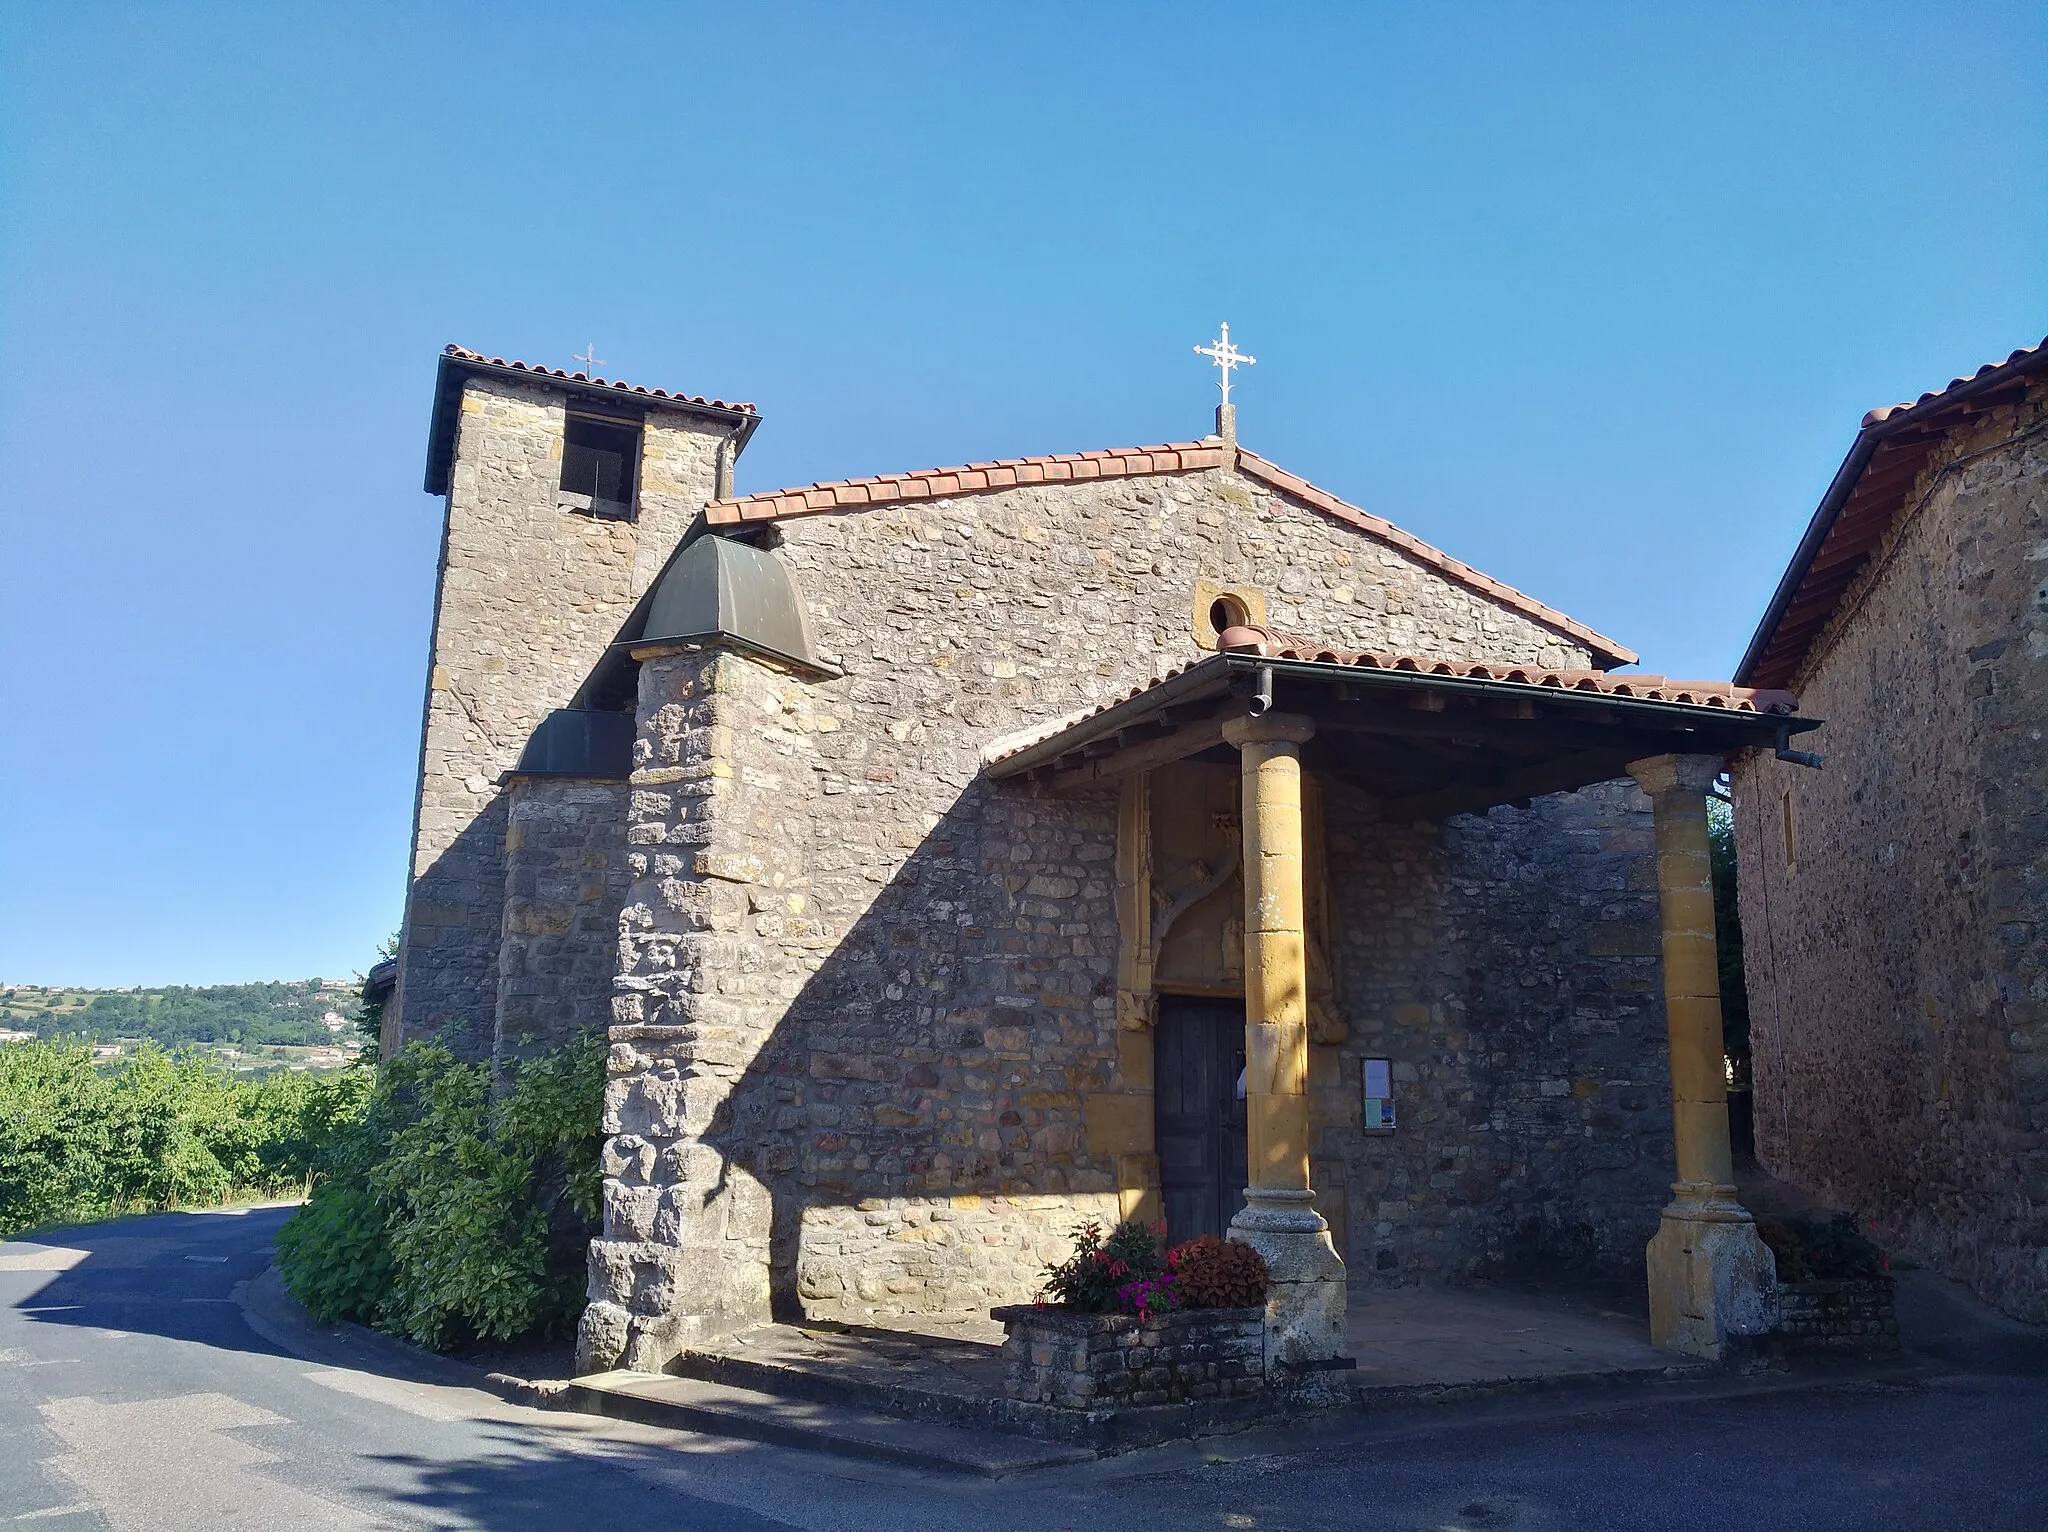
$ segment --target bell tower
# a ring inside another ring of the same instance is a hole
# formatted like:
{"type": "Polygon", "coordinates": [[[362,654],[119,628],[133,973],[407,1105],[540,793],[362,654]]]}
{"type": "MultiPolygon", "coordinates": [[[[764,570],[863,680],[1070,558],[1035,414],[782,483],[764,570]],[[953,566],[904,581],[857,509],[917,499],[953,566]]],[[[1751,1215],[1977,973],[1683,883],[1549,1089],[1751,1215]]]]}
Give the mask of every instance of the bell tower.
{"type": "Polygon", "coordinates": [[[444,522],[429,656],[409,879],[395,993],[385,1009],[383,1048],[388,1054],[409,1038],[440,1034],[467,1058],[489,1055],[498,990],[497,966],[504,906],[507,805],[502,780],[547,712],[567,704],[707,502],[730,492],[732,465],[761,419],[752,406],[677,394],[475,353],[451,345],[440,355],[424,488],[444,498],[444,522]]]}

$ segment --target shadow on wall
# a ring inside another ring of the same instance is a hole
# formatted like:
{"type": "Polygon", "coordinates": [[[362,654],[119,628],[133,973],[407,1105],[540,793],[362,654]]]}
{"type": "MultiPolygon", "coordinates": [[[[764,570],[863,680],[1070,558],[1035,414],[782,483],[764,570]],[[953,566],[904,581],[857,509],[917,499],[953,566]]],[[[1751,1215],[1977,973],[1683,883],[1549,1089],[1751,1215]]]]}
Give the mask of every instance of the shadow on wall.
{"type": "Polygon", "coordinates": [[[501,792],[456,837],[414,882],[408,902],[400,956],[401,980],[394,1002],[401,1004],[399,1041],[439,1041],[468,1062],[492,1057],[497,1014],[505,882],[505,839],[509,808],[509,795],[501,792]]]}
{"type": "Polygon", "coordinates": [[[1663,1000],[1661,922],[1648,803],[1632,781],[1619,780],[1454,822],[1444,839],[1446,860],[1491,872],[1459,919],[1471,931],[1463,981],[1476,1095],[1490,1117],[1482,1145],[1491,1211],[1469,1256],[1471,1274],[1549,1287],[1643,1281],[1645,1245],[1656,1231],[1675,1168],[1667,1027],[1663,1000]]]}
{"type": "MultiPolygon", "coordinates": [[[[751,1172],[771,1199],[769,1267],[774,1312],[850,1319],[902,1311],[975,1313],[1035,1292],[1044,1262],[1064,1252],[1070,1227],[1084,1216],[1116,1217],[1115,1161],[1088,1146],[1085,1097],[1120,1090],[1115,1011],[1114,796],[1050,801],[976,777],[876,894],[857,866],[815,865],[807,897],[866,906],[786,1006],[701,1137],[720,1157],[722,1185],[735,1165],[751,1172]]],[[[761,936],[786,941],[799,920],[786,909],[749,912],[761,936]]]]}
{"type": "Polygon", "coordinates": [[[1668,1060],[1661,994],[1657,898],[1649,873],[1647,807],[1631,783],[1613,783],[1431,826],[1388,824],[1354,795],[1331,793],[1325,813],[1337,924],[1335,943],[1349,1032],[1336,1061],[1322,1067],[1337,1092],[1325,1107],[1318,1165],[1344,1163],[1353,1276],[1394,1283],[1479,1277],[1569,1286],[1642,1281],[1644,1244],[1654,1232],[1673,1172],[1668,1060]],[[1399,1125],[1373,1134],[1359,1130],[1360,1069],[1365,1058],[1388,1059],[1398,1100],[1399,1125]]]}
{"type": "MultiPolygon", "coordinates": [[[[1115,800],[1109,793],[1051,800],[976,776],[877,890],[865,869],[888,855],[854,809],[815,825],[802,805],[773,809],[782,842],[800,830],[810,861],[797,894],[760,883],[770,846],[696,853],[699,868],[730,858],[746,880],[684,883],[693,925],[642,939],[664,954],[634,972],[692,992],[689,1023],[621,1030],[637,1056],[611,1087],[606,1236],[593,1249],[589,1358],[657,1367],[695,1332],[774,1316],[864,1320],[907,1312],[966,1315],[1031,1296],[1077,1221],[1118,1216],[1116,1155],[1149,1146],[1151,1101],[1122,1076],[1115,1005],[1115,800]]],[[[1640,1269],[1670,1175],[1668,1088],[1656,978],[1654,893],[1625,887],[1632,850],[1597,836],[1568,836],[1551,805],[1428,834],[1431,886],[1466,885],[1460,938],[1409,943],[1401,985],[1432,984],[1448,999],[1442,1033],[1401,1039],[1381,982],[1352,991],[1377,1029],[1354,1027],[1343,1068],[1370,1054],[1422,1048],[1417,1120],[1390,1143],[1341,1128],[1351,1191],[1374,1202],[1420,1190],[1441,1226],[1429,1273],[1455,1278],[1486,1261],[1640,1269]],[[1647,950],[1604,951],[1591,926],[1604,904],[1628,907],[1607,932],[1647,930],[1647,950]],[[1590,912],[1557,919],[1566,892],[1590,912]],[[1466,1148],[1446,1172],[1447,1138],[1466,1148]],[[1381,1186],[1371,1165],[1407,1179],[1381,1186]]],[[[1337,907],[1360,932],[1384,927],[1372,884],[1337,907]]],[[[1373,1233],[1359,1217],[1346,1257],[1371,1269],[1373,1233]]]]}

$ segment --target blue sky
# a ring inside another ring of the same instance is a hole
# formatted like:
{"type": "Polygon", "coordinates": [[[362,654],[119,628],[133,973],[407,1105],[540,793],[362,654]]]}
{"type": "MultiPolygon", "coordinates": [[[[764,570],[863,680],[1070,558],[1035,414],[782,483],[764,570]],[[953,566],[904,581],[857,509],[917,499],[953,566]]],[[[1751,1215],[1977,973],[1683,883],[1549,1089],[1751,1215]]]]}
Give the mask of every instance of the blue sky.
{"type": "Polygon", "coordinates": [[[1215,388],[1192,348],[1224,320],[1258,361],[1237,392],[1246,444],[1641,650],[1647,669],[1725,676],[1866,408],[1911,396],[2048,333],[2048,14],[2040,5],[819,5],[58,5],[6,0],[0,12],[0,970],[7,982],[157,983],[341,974],[365,966],[400,911],[440,506],[420,490],[434,352],[447,341],[559,365],[592,340],[613,377],[759,402],[767,418],[738,470],[741,489],[1010,455],[1190,438],[1206,431],[1215,388]]]}

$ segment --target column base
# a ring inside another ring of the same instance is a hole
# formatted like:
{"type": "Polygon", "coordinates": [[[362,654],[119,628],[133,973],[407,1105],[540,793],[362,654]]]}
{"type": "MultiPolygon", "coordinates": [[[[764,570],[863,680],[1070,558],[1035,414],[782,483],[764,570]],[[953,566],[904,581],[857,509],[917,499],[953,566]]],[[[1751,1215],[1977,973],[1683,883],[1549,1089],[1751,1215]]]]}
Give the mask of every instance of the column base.
{"type": "Polygon", "coordinates": [[[1247,1206],[1230,1222],[1229,1237],[1254,1247],[1264,1258],[1273,1277],[1266,1308],[1266,1359],[1269,1370],[1324,1363],[1343,1355],[1346,1336],[1347,1277],[1344,1264],[1333,1247],[1327,1222],[1314,1208],[1312,1191],[1246,1188],[1247,1206]]]}
{"type": "Polygon", "coordinates": [[[1763,1334],[1776,1324],[1774,1256],[1758,1237],[1751,1215],[1735,1200],[1735,1187],[1679,1184],[1674,1201],[1663,1210],[1658,1231],[1645,1249],[1653,1345],[1701,1359],[1722,1360],[1738,1338],[1763,1334]]]}

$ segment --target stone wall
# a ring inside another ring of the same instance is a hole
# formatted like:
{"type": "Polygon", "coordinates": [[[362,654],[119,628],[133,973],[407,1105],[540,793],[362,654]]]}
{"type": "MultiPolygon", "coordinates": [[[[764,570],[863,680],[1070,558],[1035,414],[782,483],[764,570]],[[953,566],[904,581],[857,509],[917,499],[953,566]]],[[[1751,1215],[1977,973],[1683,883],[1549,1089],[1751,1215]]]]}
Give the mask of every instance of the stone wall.
{"type": "MultiPolygon", "coordinates": [[[[1125,692],[1192,658],[1197,581],[1259,589],[1271,621],[1349,645],[1547,664],[1587,664],[1576,644],[1347,525],[1221,471],[1016,489],[783,522],[779,550],[805,596],[819,654],[843,675],[810,683],[734,655],[645,653],[630,830],[634,880],[623,916],[608,1129],[606,1234],[596,1245],[584,1360],[654,1366],[702,1329],[765,1317],[772,1307],[851,1319],[901,1312],[968,1313],[1030,1296],[1076,1220],[1118,1214],[1117,1163],[1151,1082],[1128,1075],[1115,1008],[1115,794],[1053,800],[981,776],[979,751],[991,739],[1125,692]]],[[[1531,893],[1531,918],[1569,921],[1531,893]]]]}
{"type": "Polygon", "coordinates": [[[1877,1279],[1818,1279],[1774,1286],[1770,1297],[1778,1316],[1776,1324],[1758,1343],[1761,1349],[1774,1354],[1805,1357],[1879,1355],[1897,1352],[1901,1345],[1894,1307],[1894,1283],[1890,1278],[1877,1279]]]}
{"type": "Polygon", "coordinates": [[[1011,1400],[1076,1409],[1139,1408],[1190,1401],[1241,1398],[1265,1391],[1266,1316],[1264,1306],[1230,1309],[1191,1309],[1140,1318],[1131,1315],[1082,1313],[1049,1306],[997,1307],[992,1316],[1005,1324],[1005,1391],[1011,1400]]]}
{"type": "Polygon", "coordinates": [[[499,964],[493,1057],[502,1060],[561,1044],[577,1033],[609,1026],[617,949],[618,916],[629,881],[623,833],[629,790],[625,783],[594,779],[518,776],[507,786],[506,876],[504,917],[499,964]]]}
{"type": "Polygon", "coordinates": [[[645,425],[637,522],[607,520],[560,508],[557,503],[567,395],[543,386],[473,378],[465,385],[447,501],[431,648],[411,866],[397,993],[387,1008],[386,1049],[409,1037],[443,1032],[467,1056],[486,1057],[492,1048],[503,914],[507,804],[501,782],[543,714],[567,703],[714,489],[727,428],[687,416],[656,414],[645,425]]]}
{"type": "Polygon", "coordinates": [[[1338,1005],[1351,1023],[1345,1043],[1311,1049],[1317,1200],[1338,1227],[1353,1281],[1409,1282],[1488,1273],[1562,1274],[1587,1270],[1636,1276],[1674,1172],[1651,807],[1632,782],[1623,780],[1435,826],[1382,824],[1369,800],[1338,790],[1324,796],[1339,964],[1338,1005]],[[1397,1126],[1362,1132],[1362,1059],[1391,1060],[1397,1126]]]}
{"type": "Polygon", "coordinates": [[[1992,410],[1948,438],[1908,497],[1906,512],[1795,682],[1803,714],[1828,720],[1810,747],[1826,754],[1825,769],[1811,772],[1757,753],[1735,772],[1741,893],[1755,1070],[1755,1132],[1759,1158],[1773,1173],[1879,1221],[1886,1243],[1917,1251],[2019,1317],[2048,1321],[2048,893],[2048,777],[2041,742],[2048,719],[2048,402],[2039,388],[2025,405],[1992,410]],[[1789,856],[1785,833],[1788,800],[1796,839],[1789,856]]]}

